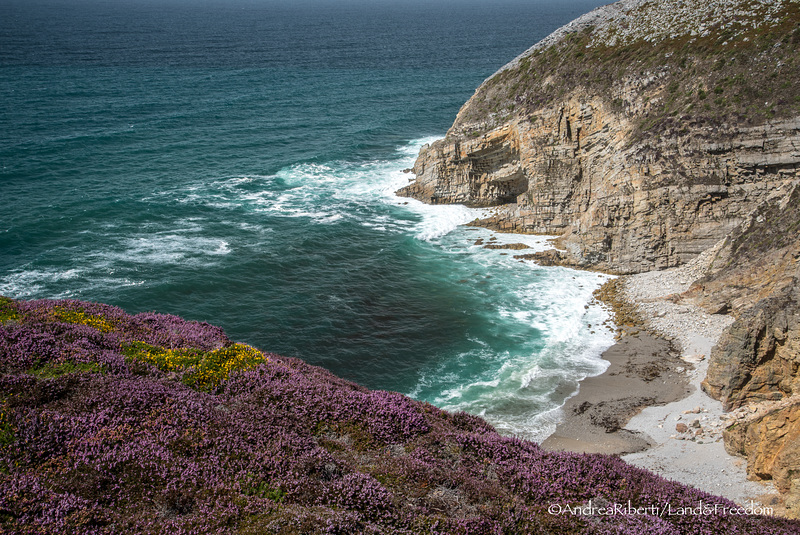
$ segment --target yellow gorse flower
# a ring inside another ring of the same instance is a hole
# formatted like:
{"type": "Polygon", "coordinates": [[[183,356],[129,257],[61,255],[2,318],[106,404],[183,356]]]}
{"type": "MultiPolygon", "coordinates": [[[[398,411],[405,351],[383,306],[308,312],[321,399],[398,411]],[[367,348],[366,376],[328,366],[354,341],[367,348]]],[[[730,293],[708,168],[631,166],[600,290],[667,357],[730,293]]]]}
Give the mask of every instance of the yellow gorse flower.
{"type": "MultiPolygon", "coordinates": [[[[124,344],[124,351],[128,357],[148,363],[165,372],[182,372],[182,380],[188,385],[201,390],[210,390],[229,378],[231,373],[247,370],[267,361],[261,352],[248,345],[238,343],[210,351],[193,348],[173,349],[152,345],[142,341],[136,341],[124,344]]],[[[50,313],[54,321],[89,326],[103,333],[113,332],[114,327],[110,321],[102,316],[89,314],[82,310],[71,310],[61,307],[54,307],[50,313]]]]}
{"type": "Polygon", "coordinates": [[[52,310],[51,314],[55,320],[65,323],[77,324],[82,325],[86,325],[94,328],[101,332],[107,333],[112,331],[113,327],[104,317],[91,315],[79,310],[69,310],[57,307],[52,310]]]}
{"type": "Polygon", "coordinates": [[[261,352],[246,344],[235,344],[211,351],[204,351],[196,349],[169,349],[137,341],[127,345],[126,352],[129,357],[146,362],[155,366],[162,371],[173,372],[185,371],[183,381],[190,386],[202,390],[210,390],[226,380],[234,372],[247,370],[268,361],[261,352]]]}

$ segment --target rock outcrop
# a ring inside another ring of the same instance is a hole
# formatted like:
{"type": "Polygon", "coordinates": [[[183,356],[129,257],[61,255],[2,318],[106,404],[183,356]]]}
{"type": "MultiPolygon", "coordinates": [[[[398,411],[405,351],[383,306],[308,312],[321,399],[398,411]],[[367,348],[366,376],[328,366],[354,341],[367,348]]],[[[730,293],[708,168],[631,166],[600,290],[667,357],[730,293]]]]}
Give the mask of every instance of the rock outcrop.
{"type": "Polygon", "coordinates": [[[748,416],[731,427],[725,432],[726,450],[748,458],[748,475],[753,479],[773,479],[779,490],[788,494],[785,505],[789,516],[800,519],[800,346],[800,226],[800,186],[796,186],[789,196],[758,207],[745,224],[730,236],[715,258],[711,274],[696,282],[685,297],[695,300],[709,312],[732,312],[737,318],[713,350],[703,389],[713,397],[721,400],[725,409],[743,409],[748,416]]]}
{"type": "Polygon", "coordinates": [[[431,203],[462,203],[475,206],[504,205],[498,216],[486,223],[506,231],[561,235],[569,264],[622,273],[633,273],[683,264],[735,230],[755,207],[772,198],[783,196],[800,176],[800,119],[741,129],[717,130],[726,143],[711,143],[696,133],[650,141],[646,144],[630,144],[635,126],[630,118],[613,112],[605,99],[577,93],[557,108],[540,110],[534,123],[518,119],[471,140],[452,136],[424,148],[414,167],[417,180],[399,192],[431,203]]]}
{"type": "MultiPolygon", "coordinates": [[[[474,223],[500,230],[557,235],[560,250],[535,256],[537,260],[626,274],[681,265],[724,239],[710,273],[681,298],[697,302],[710,313],[731,313],[736,319],[712,354],[705,390],[729,409],[756,402],[781,400],[800,393],[800,295],[798,275],[800,236],[800,1],[695,0],[654,2],[625,0],[597,9],[558,30],[488,78],[462,108],[445,138],[423,147],[413,168],[417,180],[397,193],[432,203],[455,203],[497,207],[492,218],[474,223]]],[[[774,434],[755,431],[734,450],[750,457],[754,452],[783,451],[774,434]]],[[[781,469],[782,491],[797,489],[792,469],[781,469]]],[[[772,465],[759,462],[758,475],[767,478],[772,465]]],[[[791,414],[780,411],[773,418],[794,421],[791,414]]]]}
{"type": "Polygon", "coordinates": [[[749,479],[760,480],[774,480],[776,486],[781,492],[789,494],[785,504],[789,516],[797,518],[800,511],[800,397],[796,396],[777,405],[742,418],[724,431],[726,450],[731,454],[745,456],[748,460],[747,471],[749,479]]]}
{"type": "Polygon", "coordinates": [[[800,376],[797,371],[800,366],[800,299],[798,286],[784,288],[778,294],[761,301],[741,314],[733,325],[729,328],[713,351],[706,380],[703,384],[704,388],[711,396],[722,400],[726,409],[736,408],[747,402],[774,401],[800,392],[800,376]]]}
{"type": "Polygon", "coordinates": [[[731,311],[738,319],[727,331],[714,349],[707,376],[702,386],[711,396],[722,400],[726,409],[733,409],[750,402],[777,400],[800,393],[800,254],[800,186],[795,186],[790,195],[758,207],[745,224],[730,236],[713,261],[711,273],[694,284],[688,295],[695,296],[698,303],[711,313],[731,311]]]}

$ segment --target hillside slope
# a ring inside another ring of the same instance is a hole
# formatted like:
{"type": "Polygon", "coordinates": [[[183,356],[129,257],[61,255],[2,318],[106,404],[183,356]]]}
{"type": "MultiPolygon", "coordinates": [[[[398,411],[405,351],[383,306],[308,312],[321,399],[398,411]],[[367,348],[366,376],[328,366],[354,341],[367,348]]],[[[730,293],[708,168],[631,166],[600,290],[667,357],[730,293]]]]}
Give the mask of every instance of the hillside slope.
{"type": "Polygon", "coordinates": [[[760,516],[741,516],[733,503],[655,476],[612,457],[543,452],[536,444],[498,435],[484,420],[462,413],[450,414],[391,392],[369,391],[295,359],[287,359],[230,341],[219,328],[161,314],[128,315],[116,307],[75,301],[18,301],[0,300],[0,531],[15,534],[198,533],[483,534],[715,534],[719,533],[784,534],[800,532],[798,522],[760,516]],[[569,513],[569,508],[590,504],[596,507],[644,507],[638,513],[569,513]],[[708,515],[689,514],[682,511],[717,507],[708,515]],[[672,514],[656,511],[652,506],[671,508],[672,514]]]}

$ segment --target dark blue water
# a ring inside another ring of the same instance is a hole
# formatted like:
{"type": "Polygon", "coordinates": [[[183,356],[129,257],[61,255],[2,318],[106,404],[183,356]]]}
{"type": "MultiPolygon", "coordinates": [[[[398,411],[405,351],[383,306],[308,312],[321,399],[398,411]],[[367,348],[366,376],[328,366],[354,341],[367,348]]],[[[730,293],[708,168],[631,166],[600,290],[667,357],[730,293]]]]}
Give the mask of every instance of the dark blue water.
{"type": "MultiPolygon", "coordinates": [[[[581,378],[603,369],[596,356],[610,341],[609,333],[590,331],[604,316],[600,309],[584,307],[602,276],[520,263],[502,252],[473,245],[477,238],[490,239],[493,233],[461,227],[478,213],[462,207],[431,207],[395,197],[421,144],[443,134],[479,82],[549,32],[602,2],[576,1],[393,3],[316,1],[287,3],[240,0],[197,2],[3,0],[0,11],[0,294],[21,298],[75,298],[116,304],[131,312],[155,310],[222,325],[232,338],[272,351],[297,356],[367,386],[400,391],[444,406],[483,414],[504,430],[540,437],[552,423],[552,414],[581,378]]],[[[525,237],[533,247],[542,247],[541,238],[525,237]]],[[[516,242],[524,238],[497,235],[499,241],[516,242]]]]}

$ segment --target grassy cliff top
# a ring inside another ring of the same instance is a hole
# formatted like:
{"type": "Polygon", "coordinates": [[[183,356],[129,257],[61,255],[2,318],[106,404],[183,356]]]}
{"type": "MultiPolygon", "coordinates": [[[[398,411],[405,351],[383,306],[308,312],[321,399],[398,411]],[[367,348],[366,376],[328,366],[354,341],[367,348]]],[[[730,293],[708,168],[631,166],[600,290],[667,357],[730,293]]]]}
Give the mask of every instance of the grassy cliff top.
{"type": "Polygon", "coordinates": [[[17,301],[0,298],[0,532],[20,534],[193,533],[238,534],[363,533],[388,534],[639,534],[798,533],[800,524],[780,519],[721,513],[731,502],[663,479],[613,457],[544,452],[536,444],[498,435],[484,420],[463,413],[451,414],[392,392],[370,391],[295,359],[287,359],[230,341],[218,327],[160,314],[129,315],[116,307],[76,301],[17,301]],[[719,503],[717,513],[660,515],[652,509],[633,514],[570,514],[590,501],[596,506],[671,507],[674,512],[719,503]]]}
{"type": "Polygon", "coordinates": [[[633,1],[627,0],[596,10],[559,30],[510,63],[481,85],[459,114],[448,135],[476,135],[518,116],[535,122],[537,112],[557,105],[567,97],[577,95],[581,98],[601,97],[616,111],[632,117],[639,137],[659,135],[668,129],[680,130],[688,125],[723,128],[733,125],[759,125],[771,120],[800,116],[800,2],[787,0],[699,0],[633,1]]]}

